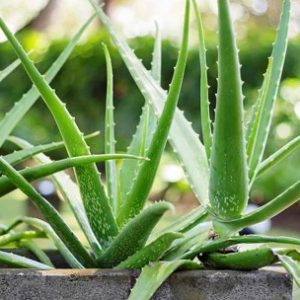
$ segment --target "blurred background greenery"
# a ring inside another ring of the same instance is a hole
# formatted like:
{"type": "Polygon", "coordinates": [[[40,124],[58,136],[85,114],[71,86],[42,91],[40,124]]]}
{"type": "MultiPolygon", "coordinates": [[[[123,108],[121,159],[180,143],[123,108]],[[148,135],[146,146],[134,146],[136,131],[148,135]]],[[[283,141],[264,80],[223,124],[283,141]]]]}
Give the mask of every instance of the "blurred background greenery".
{"type": "MultiPolygon", "coordinates": [[[[134,133],[141,109],[143,99],[107,34],[96,20],[52,84],[67,105],[83,132],[88,133],[98,130],[103,131],[105,88],[105,64],[101,43],[104,42],[110,45],[115,75],[115,111],[117,143],[118,151],[124,151],[134,133]]],[[[2,0],[0,4],[0,13],[13,29],[27,50],[34,49],[32,56],[41,71],[46,71],[66,45],[69,39],[92,12],[87,0],[44,0],[38,1],[2,0]]],[[[177,55],[182,12],[182,1],[126,0],[106,1],[106,10],[120,30],[128,38],[136,53],[149,69],[153,44],[154,19],[160,23],[164,39],[163,46],[163,87],[168,89],[177,55]]],[[[245,82],[244,86],[246,114],[247,119],[260,87],[267,64],[267,59],[270,54],[280,13],[281,0],[244,0],[232,2],[232,9],[236,23],[242,66],[242,77],[245,82]]],[[[272,153],[294,137],[300,134],[300,22],[300,1],[294,0],[289,45],[286,62],[274,115],[271,132],[265,156],[272,153]]],[[[175,203],[180,213],[190,210],[198,204],[189,188],[172,152],[168,148],[163,160],[151,199],[166,199],[175,203]]],[[[300,178],[300,150],[258,180],[253,189],[252,202],[259,205],[271,199],[300,178]]],[[[179,105],[184,111],[186,116],[192,123],[196,131],[200,133],[199,106],[199,67],[195,26],[192,21],[191,45],[186,75],[179,105]]],[[[13,133],[24,137],[35,144],[46,143],[60,138],[52,117],[40,100],[31,110],[13,133]]],[[[215,1],[199,1],[205,23],[208,53],[211,111],[213,117],[217,87],[216,12],[215,1]]],[[[30,86],[30,82],[22,68],[18,68],[0,87],[0,114],[1,118],[30,86]]],[[[1,200],[0,223],[10,223],[11,218],[24,213],[28,208],[22,195],[18,191],[1,200]]],[[[300,228],[299,221],[300,208],[298,203],[282,215],[273,220],[273,230],[288,230],[297,234],[300,228]]],[[[9,45],[3,41],[0,45],[0,68],[3,68],[16,58],[9,45]]],[[[93,152],[101,153],[103,149],[103,137],[99,137],[92,144],[93,152]]],[[[52,155],[56,158],[64,156],[65,152],[57,152],[52,155]]],[[[8,143],[2,151],[10,151],[11,147],[8,143]]]]}

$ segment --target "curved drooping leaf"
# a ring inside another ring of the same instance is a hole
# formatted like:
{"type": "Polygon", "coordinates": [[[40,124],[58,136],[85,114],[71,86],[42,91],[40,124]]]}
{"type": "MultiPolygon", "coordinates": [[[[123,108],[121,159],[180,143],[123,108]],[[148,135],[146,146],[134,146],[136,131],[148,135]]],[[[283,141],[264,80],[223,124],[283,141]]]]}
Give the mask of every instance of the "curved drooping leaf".
{"type": "Polygon", "coordinates": [[[206,153],[208,159],[210,159],[212,143],[211,121],[210,116],[209,88],[207,74],[208,67],[207,64],[205,40],[201,17],[195,0],[193,0],[193,5],[196,17],[197,28],[198,32],[199,46],[200,72],[201,70],[200,87],[200,95],[201,117],[201,122],[202,132],[206,153]]]}
{"type": "Polygon", "coordinates": [[[0,262],[6,264],[17,267],[26,268],[31,268],[45,270],[51,269],[53,268],[45,264],[38,262],[34,260],[23,257],[15,254],[2,251],[0,251],[0,262]]]}
{"type": "Polygon", "coordinates": [[[269,68],[269,76],[266,76],[264,81],[262,90],[261,90],[257,101],[258,103],[255,107],[253,120],[250,124],[251,128],[249,130],[250,132],[248,142],[248,148],[247,150],[249,167],[250,169],[249,174],[252,179],[255,175],[256,169],[262,159],[270,129],[272,115],[275,99],[277,95],[287,49],[288,41],[288,35],[291,6],[291,0],[284,0],[282,14],[277,37],[273,48],[272,57],[271,55],[272,64],[269,68]]]}
{"type": "Polygon", "coordinates": [[[227,222],[222,220],[215,221],[215,227],[217,226],[226,233],[233,233],[237,232],[243,228],[262,222],[273,217],[277,215],[295,203],[299,201],[300,197],[300,181],[298,181],[282,193],[272,200],[262,206],[251,212],[245,215],[240,218],[227,222]]]}
{"type": "Polygon", "coordinates": [[[3,247],[11,243],[14,243],[19,241],[22,239],[27,239],[44,238],[45,236],[46,235],[42,232],[40,232],[29,230],[21,232],[11,232],[4,234],[0,236],[0,247],[3,247]]]}
{"type": "MultiPolygon", "coordinates": [[[[123,158],[131,159],[135,159],[139,157],[125,154],[117,154],[109,155],[103,154],[105,155],[88,155],[68,158],[33,167],[22,170],[20,173],[26,180],[31,181],[53,174],[72,167],[82,166],[97,162],[104,161],[112,159],[125,159],[123,158]]],[[[14,184],[10,179],[6,177],[2,177],[0,180],[0,195],[3,195],[11,191],[16,188],[14,184]]]]}
{"type": "MultiPolygon", "coordinates": [[[[80,131],[71,115],[57,95],[27,56],[26,53],[16,38],[9,30],[5,23],[0,18],[0,27],[8,39],[16,53],[20,59],[24,68],[41,95],[43,99],[53,116],[66,146],[69,156],[73,157],[75,156],[90,155],[89,147],[83,138],[83,135],[80,131]]],[[[113,237],[117,235],[118,231],[117,225],[115,220],[101,181],[98,171],[95,164],[91,164],[85,166],[75,167],[76,176],[87,215],[94,233],[101,244],[105,246],[109,244],[113,237]]]]}
{"type": "MultiPolygon", "coordinates": [[[[33,105],[39,97],[39,93],[33,86],[14,106],[5,116],[0,123],[1,132],[0,130],[0,146],[2,146],[5,141],[19,122],[33,105]]],[[[45,74],[45,80],[49,83],[52,81],[64,64],[72,52],[77,43],[87,27],[91,23],[95,16],[91,16],[88,20],[80,29],[78,32],[69,43],[64,50],[53,64],[45,74]]]]}
{"type": "Polygon", "coordinates": [[[169,248],[174,241],[178,239],[183,237],[183,235],[179,233],[170,232],[162,235],[152,242],[122,262],[116,267],[119,269],[140,269],[151,262],[154,262],[159,260],[169,248]]]}
{"type": "Polygon", "coordinates": [[[193,248],[182,257],[191,259],[195,257],[199,254],[216,252],[221,249],[224,249],[231,246],[241,244],[251,244],[270,243],[274,243],[284,245],[282,244],[291,245],[295,245],[300,246],[300,239],[285,237],[280,237],[282,236],[277,237],[261,235],[250,235],[246,236],[235,236],[226,238],[222,238],[217,240],[212,240],[205,243],[196,244],[193,248]]]}
{"type": "Polygon", "coordinates": [[[25,248],[27,249],[35,255],[41,263],[42,263],[49,266],[50,267],[54,268],[54,266],[51,261],[47,254],[34,242],[31,240],[21,240],[19,243],[19,244],[21,248],[25,248]]]}
{"type": "Polygon", "coordinates": [[[9,65],[4,69],[0,71],[0,82],[2,81],[14,71],[21,63],[19,59],[16,60],[9,65]]]}
{"type": "MultiPolygon", "coordinates": [[[[182,112],[178,108],[175,114],[174,121],[171,127],[169,138],[172,145],[184,167],[191,185],[199,200],[206,205],[208,204],[208,193],[209,171],[205,150],[199,139],[199,138],[192,128],[191,123],[186,120],[182,112]]],[[[147,101],[149,101],[157,114],[160,115],[163,109],[165,101],[167,97],[166,93],[153,78],[133,52],[125,41],[116,30],[110,20],[105,14],[101,8],[96,6],[93,0],[88,0],[96,10],[99,17],[105,27],[106,27],[115,43],[118,50],[131,75],[147,101]]]]}
{"type": "MultiPolygon", "coordinates": [[[[14,165],[18,164],[40,153],[45,153],[64,148],[64,142],[52,142],[52,143],[41,145],[36,146],[30,145],[30,147],[26,149],[19,150],[4,156],[4,158],[9,164],[14,165]]],[[[23,140],[19,138],[14,136],[10,136],[6,140],[14,144],[18,145],[19,141],[22,143],[23,140]]],[[[86,140],[93,138],[99,135],[99,132],[96,132],[86,136],[85,137],[86,140]]]]}
{"type": "Polygon", "coordinates": [[[8,230],[10,230],[23,223],[43,231],[54,243],[57,248],[68,264],[73,268],[79,268],[79,269],[83,268],[82,264],[78,262],[78,261],[74,255],[69,250],[61,239],[55,232],[51,226],[47,223],[39,219],[26,217],[22,217],[17,220],[10,226],[8,230]]]}
{"type": "Polygon", "coordinates": [[[212,151],[210,169],[210,184],[209,188],[211,209],[220,219],[233,219],[239,217],[247,205],[248,197],[248,180],[246,154],[246,146],[244,132],[244,121],[242,85],[239,60],[237,47],[233,29],[228,0],[218,0],[219,16],[219,40],[218,77],[219,75],[216,113],[215,118],[212,151]]]}
{"type": "Polygon", "coordinates": [[[179,268],[190,269],[199,269],[200,265],[194,262],[186,260],[176,260],[168,262],[161,261],[163,262],[157,262],[143,268],[141,273],[134,286],[128,299],[129,300],[149,300],[164,281],[175,271],[179,268]]]}
{"type": "Polygon", "coordinates": [[[157,127],[155,130],[153,137],[146,154],[150,161],[143,162],[135,179],[134,180],[132,187],[125,201],[122,205],[120,212],[117,219],[120,225],[126,224],[127,220],[137,215],[141,211],[144,206],[150,192],[166,143],[167,143],[169,131],[173,120],[179,98],[185,70],[188,53],[189,25],[190,10],[189,1],[186,2],[186,3],[182,43],[179,54],[172,81],[166,102],[162,112],[159,118],[157,127]]]}
{"type": "Polygon", "coordinates": [[[112,267],[116,266],[132,255],[138,251],[143,248],[147,240],[153,229],[159,221],[165,212],[172,207],[169,203],[163,202],[159,202],[154,204],[147,208],[134,218],[131,220],[123,227],[118,235],[108,248],[105,251],[100,259],[98,260],[101,267],[112,267]]]}
{"type": "MultiPolygon", "coordinates": [[[[82,202],[79,189],[77,185],[73,181],[65,172],[60,172],[52,175],[52,179],[55,184],[58,191],[58,195],[67,202],[71,209],[79,225],[86,237],[97,259],[102,253],[102,248],[94,234],[92,230],[86,215],[82,202]]],[[[31,144],[24,140],[20,138],[14,138],[12,141],[19,147],[25,151],[34,148],[31,144]]],[[[45,164],[52,163],[51,159],[42,153],[35,156],[34,157],[37,162],[45,164]]]]}
{"type": "Polygon", "coordinates": [[[40,210],[45,218],[49,223],[57,234],[76,258],[86,267],[90,267],[94,266],[94,261],[90,255],[72,231],[52,205],[35,190],[22,176],[1,157],[0,158],[0,169],[20,190],[30,198],[33,202],[40,210]]]}

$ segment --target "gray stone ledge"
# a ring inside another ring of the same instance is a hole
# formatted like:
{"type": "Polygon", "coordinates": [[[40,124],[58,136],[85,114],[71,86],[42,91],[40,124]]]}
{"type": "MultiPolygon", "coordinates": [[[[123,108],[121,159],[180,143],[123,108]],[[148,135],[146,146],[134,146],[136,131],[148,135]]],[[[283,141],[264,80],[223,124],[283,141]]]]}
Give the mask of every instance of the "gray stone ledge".
{"type": "MultiPolygon", "coordinates": [[[[92,269],[82,270],[60,269],[45,271],[38,271],[23,269],[0,269],[0,300],[37,300],[41,299],[46,300],[120,300],[127,299],[130,291],[138,275],[138,271],[97,270],[92,269]]],[[[216,271],[210,270],[188,271],[176,272],[162,285],[153,298],[157,300],[238,300],[292,300],[292,280],[281,268],[275,267],[262,269],[258,271],[245,272],[226,270],[216,271]]]]}

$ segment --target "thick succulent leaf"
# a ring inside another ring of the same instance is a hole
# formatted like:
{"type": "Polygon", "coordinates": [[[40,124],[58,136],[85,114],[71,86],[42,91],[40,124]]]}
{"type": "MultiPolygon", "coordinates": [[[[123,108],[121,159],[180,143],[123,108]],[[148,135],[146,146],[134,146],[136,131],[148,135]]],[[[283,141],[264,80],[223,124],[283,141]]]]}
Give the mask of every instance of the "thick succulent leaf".
{"type": "Polygon", "coordinates": [[[251,249],[243,251],[224,254],[225,253],[210,253],[199,259],[203,262],[206,267],[212,269],[223,269],[240,270],[249,271],[258,269],[267,266],[271,265],[278,261],[277,255],[273,252],[271,248],[265,247],[258,247],[260,248],[251,249]]]}
{"type": "Polygon", "coordinates": [[[276,40],[274,46],[272,56],[272,65],[270,68],[270,75],[265,77],[265,81],[259,95],[257,109],[254,110],[255,116],[254,122],[250,132],[248,147],[248,159],[250,171],[250,177],[255,176],[255,171],[257,167],[262,159],[270,129],[272,114],[274,105],[274,101],[277,95],[279,85],[281,77],[285,59],[288,41],[288,35],[291,6],[291,0],[284,0],[283,7],[283,11],[276,40]],[[268,85],[267,81],[271,82],[268,85]]]}
{"type": "Polygon", "coordinates": [[[119,224],[121,225],[127,222],[127,220],[135,216],[142,210],[150,192],[164,149],[168,139],[169,130],[173,120],[181,89],[187,60],[188,52],[189,24],[190,8],[188,0],[185,11],[185,13],[182,45],[180,50],[172,81],[166,102],[162,113],[160,117],[149,148],[146,154],[150,161],[143,162],[135,179],[132,187],[125,201],[122,205],[120,212],[117,219],[119,224]]]}
{"type": "Polygon", "coordinates": [[[83,268],[83,266],[82,265],[70,251],[66,246],[59,236],[58,236],[49,224],[39,219],[33,218],[24,217],[20,218],[12,224],[8,230],[10,230],[20,224],[25,223],[25,224],[43,231],[47,236],[49,239],[53,240],[54,243],[57,248],[68,264],[73,268],[83,268]]]}
{"type": "MultiPolygon", "coordinates": [[[[65,172],[60,172],[52,175],[52,179],[55,184],[58,191],[58,195],[67,202],[71,209],[79,225],[86,237],[93,250],[94,253],[97,258],[102,254],[102,250],[101,246],[97,240],[92,230],[86,215],[82,202],[79,189],[77,185],[73,181],[65,172]]],[[[24,140],[19,138],[14,138],[12,141],[19,147],[25,151],[29,149],[34,147],[31,144],[24,140]]],[[[51,159],[44,154],[40,153],[34,157],[36,161],[43,164],[47,164],[52,162],[51,159]]]]}
{"type": "Polygon", "coordinates": [[[211,121],[210,116],[209,88],[208,84],[208,80],[207,71],[208,70],[207,63],[205,41],[204,32],[202,24],[201,16],[197,5],[196,0],[193,0],[193,5],[196,17],[197,29],[198,30],[199,46],[200,69],[201,73],[200,84],[200,98],[201,114],[201,118],[202,134],[207,156],[209,160],[210,159],[212,143],[211,121]]]}
{"type": "Polygon", "coordinates": [[[275,198],[252,212],[245,215],[240,218],[228,222],[221,220],[219,220],[214,223],[215,227],[226,234],[230,234],[238,231],[243,228],[259,223],[272,218],[277,215],[295,203],[299,201],[300,197],[300,180],[286,190],[281,194],[275,198]]]}
{"type": "MultiPolygon", "coordinates": [[[[147,101],[142,109],[142,113],[136,131],[128,148],[127,153],[131,154],[140,155],[145,155],[147,149],[148,149],[153,137],[153,135],[157,125],[157,118],[153,109],[151,105],[147,101]]],[[[132,161],[124,161],[121,167],[119,175],[120,187],[120,202],[124,203],[127,196],[132,187],[133,182],[132,178],[136,177],[138,172],[141,165],[138,161],[132,161]]],[[[162,56],[160,31],[157,25],[156,37],[153,54],[152,64],[152,68],[151,73],[153,78],[160,84],[161,78],[161,56],[162,56]]]]}
{"type": "MultiPolygon", "coordinates": [[[[64,148],[64,142],[52,142],[52,143],[41,145],[35,146],[31,145],[26,149],[19,150],[4,156],[4,158],[9,164],[14,165],[18,164],[40,153],[45,153],[64,148]]],[[[24,140],[14,136],[11,136],[7,138],[7,140],[14,144],[19,144],[20,141],[21,145],[24,140]]],[[[96,132],[86,136],[85,139],[87,140],[99,135],[99,132],[96,132]]]]}
{"type": "Polygon", "coordinates": [[[183,235],[179,233],[173,233],[169,232],[171,233],[166,233],[159,237],[155,240],[128,258],[116,267],[119,269],[140,269],[151,262],[154,262],[159,260],[169,248],[175,240],[183,237],[183,235]]]}
{"type": "Polygon", "coordinates": [[[54,266],[51,261],[47,254],[46,255],[45,251],[40,248],[36,243],[31,240],[22,240],[18,243],[21,248],[25,248],[32,252],[38,259],[41,263],[45,264],[53,268],[54,268],[54,266]]]}
{"type": "Polygon", "coordinates": [[[0,71],[0,82],[2,81],[14,71],[21,63],[19,59],[16,60],[4,69],[0,71]]]}
{"type": "Polygon", "coordinates": [[[261,175],[270,169],[283,160],[295,151],[300,145],[300,136],[298,136],[273,154],[262,162],[258,167],[257,176],[261,175]]]}
{"type": "Polygon", "coordinates": [[[248,196],[248,181],[246,157],[246,149],[244,133],[242,82],[241,83],[240,67],[238,55],[238,51],[235,38],[228,0],[218,0],[219,14],[219,73],[217,103],[214,129],[212,153],[211,158],[210,187],[210,202],[214,213],[219,217],[223,219],[232,219],[240,216],[247,204],[248,196]]]}
{"type": "MultiPolygon", "coordinates": [[[[105,125],[105,154],[115,154],[115,142],[116,144],[115,135],[114,110],[113,97],[113,74],[111,58],[107,46],[103,44],[104,53],[105,55],[107,74],[106,100],[105,125]]],[[[105,176],[106,176],[108,199],[109,197],[111,207],[112,207],[114,212],[116,213],[119,206],[118,201],[118,196],[117,173],[117,169],[115,161],[105,161],[105,176]]]]}
{"type": "Polygon", "coordinates": [[[45,236],[46,235],[42,232],[40,232],[29,230],[28,231],[18,232],[11,232],[4,234],[0,236],[0,247],[3,247],[11,243],[14,243],[19,241],[22,239],[27,239],[44,238],[45,236]]]}
{"type": "MultiPolygon", "coordinates": [[[[31,181],[42,178],[72,167],[82,166],[97,162],[104,161],[112,159],[122,159],[124,158],[135,159],[139,157],[125,154],[115,154],[109,155],[103,154],[105,155],[90,155],[74,157],[64,159],[33,167],[24,169],[20,173],[26,180],[31,181]]],[[[0,195],[6,194],[16,188],[13,182],[9,178],[5,177],[0,177],[0,195]]]]}
{"type": "Polygon", "coordinates": [[[52,227],[57,234],[76,258],[86,267],[90,267],[94,266],[94,262],[90,255],[77,238],[72,231],[52,205],[35,190],[26,180],[22,175],[21,175],[2,158],[0,156],[0,170],[26,195],[27,195],[40,210],[47,221],[52,227]]]}
{"type": "Polygon", "coordinates": [[[175,260],[177,261],[165,262],[157,262],[143,268],[141,273],[134,286],[128,299],[131,300],[149,300],[153,296],[156,291],[167,278],[174,272],[179,268],[196,269],[200,267],[199,265],[191,261],[185,260],[175,260]]]}
{"type": "Polygon", "coordinates": [[[274,243],[282,245],[293,245],[300,246],[300,239],[279,236],[277,237],[262,235],[250,235],[246,236],[235,236],[226,238],[222,238],[217,240],[212,240],[205,243],[196,244],[193,248],[182,257],[191,259],[195,257],[200,254],[207,253],[215,252],[219,250],[235,245],[242,244],[251,244],[270,243],[274,243]]]}
{"type": "MultiPolygon", "coordinates": [[[[57,95],[27,56],[26,53],[16,38],[9,30],[5,23],[0,18],[0,27],[8,39],[16,53],[22,62],[23,66],[51,112],[55,120],[65,144],[68,153],[70,157],[85,155],[90,155],[89,148],[84,139],[82,134],[76,124],[74,119],[66,108],[65,104],[61,101],[57,95]]],[[[98,172],[95,164],[91,164],[84,166],[76,167],[75,172],[86,212],[92,228],[101,245],[108,245],[111,240],[119,232],[108,200],[98,172]]]]}
{"type": "Polygon", "coordinates": [[[23,257],[15,254],[2,251],[0,251],[0,261],[1,263],[6,264],[17,267],[22,268],[29,268],[45,270],[51,269],[53,268],[45,264],[38,262],[34,260],[23,257]]]}
{"type": "Polygon", "coordinates": [[[144,210],[140,214],[130,221],[123,227],[118,235],[108,248],[105,251],[99,261],[100,267],[112,267],[116,266],[123,261],[138,251],[143,248],[147,240],[153,229],[159,221],[165,212],[172,207],[169,203],[159,202],[152,205],[144,210]]]}
{"type": "MultiPolygon", "coordinates": [[[[208,203],[208,193],[209,171],[205,150],[199,139],[199,138],[192,128],[191,123],[186,120],[182,112],[177,109],[175,114],[174,121],[171,128],[169,136],[170,141],[179,158],[183,165],[193,189],[200,201],[206,204],[208,203]]],[[[96,6],[93,0],[88,0],[95,8],[100,19],[109,32],[114,41],[119,52],[134,80],[147,101],[149,101],[157,114],[160,115],[163,109],[165,101],[167,97],[166,93],[153,78],[133,52],[125,41],[115,29],[109,18],[105,14],[102,9],[96,6]]]]}
{"type": "MultiPolygon", "coordinates": [[[[15,105],[5,116],[0,123],[1,132],[0,130],[0,146],[2,146],[5,141],[15,127],[33,105],[37,100],[40,96],[38,92],[33,86],[15,105]]],[[[49,83],[52,81],[64,64],[72,52],[77,43],[87,27],[91,22],[94,18],[93,15],[81,28],[78,32],[69,43],[67,46],[54,63],[46,73],[45,76],[45,80],[49,83]]]]}

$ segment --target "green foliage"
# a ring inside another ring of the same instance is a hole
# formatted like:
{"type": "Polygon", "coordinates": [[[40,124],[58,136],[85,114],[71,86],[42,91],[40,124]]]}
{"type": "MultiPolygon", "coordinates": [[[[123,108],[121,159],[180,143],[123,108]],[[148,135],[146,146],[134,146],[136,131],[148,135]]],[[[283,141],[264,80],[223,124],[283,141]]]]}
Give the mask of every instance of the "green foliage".
{"type": "MultiPolygon", "coordinates": [[[[150,299],[161,284],[178,268],[225,268],[251,270],[280,261],[299,283],[299,252],[292,249],[277,250],[266,246],[241,252],[234,245],[275,243],[282,246],[300,246],[300,239],[256,235],[240,236],[239,230],[277,215],[300,198],[299,181],[261,208],[248,214],[244,214],[251,188],[257,176],[262,174],[291,153],[299,146],[298,137],[261,163],[271,125],[273,103],[277,94],[287,47],[287,39],[290,11],[290,0],[283,0],[283,11],[275,44],[263,85],[248,125],[247,144],[244,129],[244,103],[238,50],[231,18],[229,0],[218,0],[219,15],[218,90],[214,125],[211,129],[207,61],[202,23],[195,0],[193,1],[199,38],[201,113],[201,126],[204,145],[181,111],[176,108],[182,88],[187,61],[190,12],[190,0],[186,0],[182,43],[168,93],[161,86],[161,42],[158,29],[153,53],[151,73],[140,61],[100,7],[89,0],[108,32],[145,101],[138,127],[126,154],[116,154],[113,104],[115,92],[111,57],[108,48],[104,46],[106,68],[105,155],[92,155],[83,135],[70,113],[49,84],[52,78],[44,78],[28,57],[22,46],[0,18],[0,26],[5,34],[35,87],[17,108],[11,109],[17,120],[13,120],[9,112],[0,126],[0,143],[8,139],[23,149],[0,159],[0,168],[3,174],[0,180],[0,193],[4,194],[10,190],[7,186],[16,186],[33,201],[43,214],[47,222],[30,218],[19,218],[9,227],[0,231],[0,244],[17,243],[24,245],[37,255],[42,264],[18,256],[0,252],[0,261],[9,262],[20,267],[51,268],[52,264],[42,251],[35,246],[33,239],[50,237],[71,267],[142,268],[142,272],[130,294],[129,299],[150,299]],[[144,208],[168,138],[182,164],[202,206],[160,231],[155,231],[155,226],[172,206],[165,202],[158,202],[144,208]],[[38,91],[52,115],[60,132],[69,157],[62,160],[52,161],[43,153],[61,147],[61,143],[33,146],[22,139],[8,136],[12,130],[38,97],[38,91]],[[60,193],[70,206],[89,243],[88,247],[84,247],[57,211],[30,185],[29,181],[50,174],[60,193]],[[38,166],[18,171],[11,166],[32,157],[39,162],[38,166]],[[106,160],[107,186],[103,185],[94,162],[106,160]],[[55,173],[74,166],[77,184],[64,173],[55,173]],[[35,231],[23,231],[14,229],[21,223],[29,224],[35,231]],[[130,162],[125,160],[120,169],[116,162],[107,159],[135,159],[130,162]],[[9,128],[7,132],[2,133],[3,128],[9,128]]],[[[60,60],[61,65],[66,60],[83,29],[73,40],[60,60]]]]}
{"type": "Polygon", "coordinates": [[[218,63],[219,69],[218,89],[216,113],[214,127],[212,153],[210,171],[210,203],[214,212],[219,218],[226,219],[233,219],[239,217],[247,205],[248,189],[248,178],[246,160],[246,146],[244,134],[244,124],[242,86],[237,45],[234,37],[232,21],[231,21],[228,1],[218,0],[219,12],[219,59],[218,63]]]}

